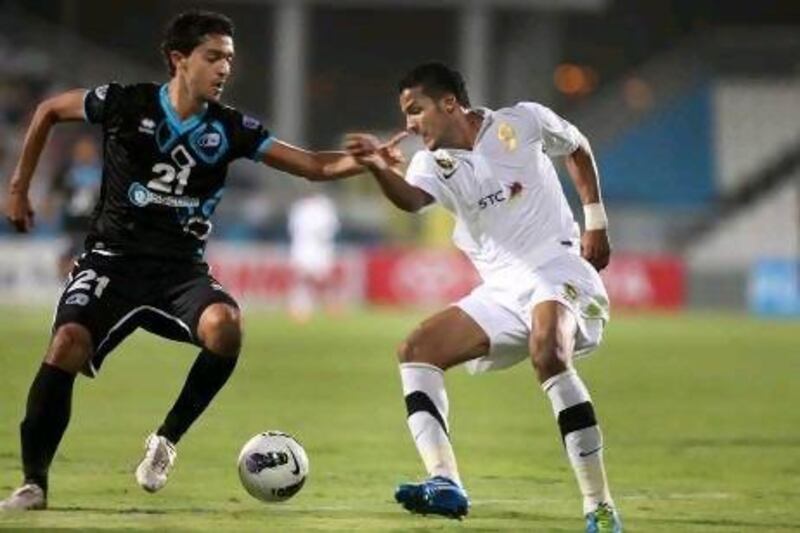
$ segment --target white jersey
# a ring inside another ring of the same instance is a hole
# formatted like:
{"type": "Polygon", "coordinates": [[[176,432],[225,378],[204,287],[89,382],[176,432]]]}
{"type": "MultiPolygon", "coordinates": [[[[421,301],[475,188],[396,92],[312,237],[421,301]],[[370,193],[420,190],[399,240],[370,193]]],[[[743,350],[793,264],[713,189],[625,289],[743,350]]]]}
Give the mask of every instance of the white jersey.
{"type": "Polygon", "coordinates": [[[506,285],[561,254],[576,253],[579,248],[580,233],[564,194],[550,157],[571,154],[578,146],[582,137],[576,128],[549,109],[536,103],[522,102],[514,106],[497,110],[478,109],[485,116],[472,150],[441,149],[434,152],[423,150],[414,155],[406,174],[406,181],[430,194],[434,199],[454,215],[456,224],[453,235],[454,243],[469,257],[487,285],[506,285]]]}

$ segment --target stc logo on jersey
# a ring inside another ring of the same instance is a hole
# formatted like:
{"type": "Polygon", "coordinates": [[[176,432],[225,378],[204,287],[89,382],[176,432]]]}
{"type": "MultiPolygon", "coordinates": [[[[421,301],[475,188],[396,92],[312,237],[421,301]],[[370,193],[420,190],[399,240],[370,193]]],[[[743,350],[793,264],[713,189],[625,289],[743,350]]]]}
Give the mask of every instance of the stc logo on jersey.
{"type": "Polygon", "coordinates": [[[478,206],[481,211],[489,207],[495,206],[507,201],[512,201],[520,196],[524,189],[521,183],[517,182],[513,182],[510,186],[507,191],[503,189],[498,190],[483,197],[478,200],[478,206]]]}

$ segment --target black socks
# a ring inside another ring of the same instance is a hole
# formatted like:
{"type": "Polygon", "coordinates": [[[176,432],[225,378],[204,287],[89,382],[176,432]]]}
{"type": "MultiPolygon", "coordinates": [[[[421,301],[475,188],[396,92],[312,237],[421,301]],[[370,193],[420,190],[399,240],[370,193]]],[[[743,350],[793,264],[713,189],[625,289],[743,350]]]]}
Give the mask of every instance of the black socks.
{"type": "Polygon", "coordinates": [[[174,444],[178,442],[183,435],[209,404],[213,398],[226,382],[235,368],[238,357],[221,356],[205,349],[200,352],[192,367],[180,394],[161,427],[157,430],[157,434],[165,437],[174,444]]]}
{"type": "Polygon", "coordinates": [[[33,483],[41,487],[46,495],[48,488],[48,471],[54,455],[68,424],[70,416],[72,392],[75,376],[59,368],[43,362],[29,390],[25,417],[20,426],[23,468],[26,483],[33,483]]]}

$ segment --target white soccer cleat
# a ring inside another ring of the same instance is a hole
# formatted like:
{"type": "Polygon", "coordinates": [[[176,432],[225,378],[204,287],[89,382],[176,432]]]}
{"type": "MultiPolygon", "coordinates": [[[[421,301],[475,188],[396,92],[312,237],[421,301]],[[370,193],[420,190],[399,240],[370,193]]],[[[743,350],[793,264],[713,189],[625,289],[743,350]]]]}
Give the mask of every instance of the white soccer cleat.
{"type": "Polygon", "coordinates": [[[157,491],[164,487],[168,479],[169,473],[177,457],[177,452],[175,446],[165,437],[152,433],[147,438],[145,444],[145,456],[136,469],[136,479],[139,485],[145,490],[152,493],[157,491]]]}
{"type": "Polygon", "coordinates": [[[35,484],[28,483],[15,490],[7,499],[0,501],[0,511],[14,511],[41,510],[47,507],[46,497],[42,488],[35,484]]]}

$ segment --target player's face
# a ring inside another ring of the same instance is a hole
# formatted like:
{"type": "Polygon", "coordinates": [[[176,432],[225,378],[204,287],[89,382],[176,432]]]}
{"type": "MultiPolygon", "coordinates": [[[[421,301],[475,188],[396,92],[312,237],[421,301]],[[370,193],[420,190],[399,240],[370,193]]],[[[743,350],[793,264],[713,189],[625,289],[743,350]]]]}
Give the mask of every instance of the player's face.
{"type": "Polygon", "coordinates": [[[208,101],[219,101],[223,92],[225,83],[230,75],[234,56],[234,49],[232,37],[224,35],[211,34],[199,45],[193,49],[190,55],[177,66],[184,67],[183,71],[191,91],[197,98],[208,101]]]}
{"type": "Polygon", "coordinates": [[[410,132],[421,136],[424,144],[430,150],[435,150],[448,144],[453,128],[453,115],[447,111],[453,107],[453,99],[452,95],[436,100],[423,93],[422,87],[405,88],[400,94],[399,101],[400,107],[406,118],[406,129],[410,132]]]}

